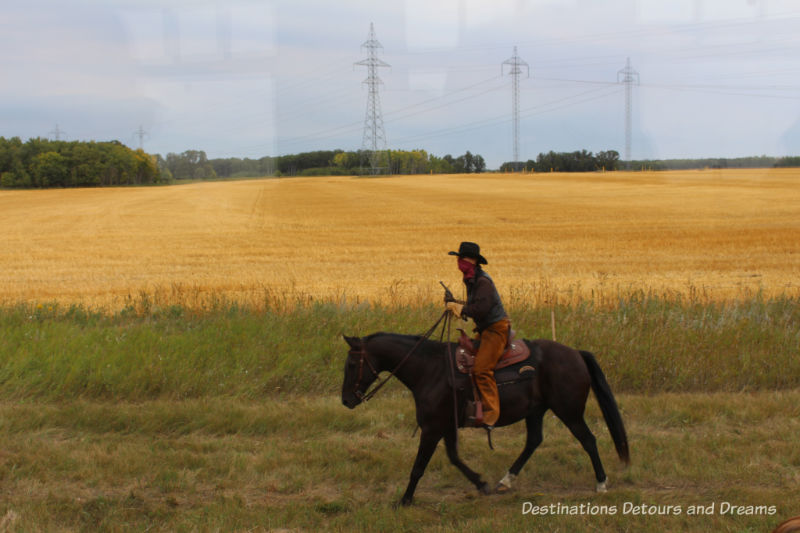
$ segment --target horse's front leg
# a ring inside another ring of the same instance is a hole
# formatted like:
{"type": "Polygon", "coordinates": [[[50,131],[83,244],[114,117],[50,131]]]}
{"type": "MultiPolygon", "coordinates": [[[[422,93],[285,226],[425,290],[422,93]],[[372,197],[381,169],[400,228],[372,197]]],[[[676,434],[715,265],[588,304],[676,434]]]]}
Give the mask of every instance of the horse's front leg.
{"type": "Polygon", "coordinates": [[[441,432],[428,429],[422,429],[420,439],[418,451],[410,476],[409,484],[400,502],[402,505],[406,506],[411,504],[416,487],[426,468],[438,444],[442,437],[441,432]]]}
{"type": "Polygon", "coordinates": [[[543,416],[547,409],[540,406],[535,409],[533,413],[526,417],[527,438],[525,446],[521,454],[512,465],[506,474],[500,481],[495,488],[495,492],[502,493],[508,492],[512,488],[512,484],[522,468],[542,441],[542,434],[543,416]]]}
{"type": "Polygon", "coordinates": [[[445,431],[445,442],[447,454],[450,462],[458,468],[476,487],[482,494],[491,494],[489,484],[483,481],[480,475],[472,470],[464,463],[459,459],[457,448],[457,429],[454,427],[445,431]]]}

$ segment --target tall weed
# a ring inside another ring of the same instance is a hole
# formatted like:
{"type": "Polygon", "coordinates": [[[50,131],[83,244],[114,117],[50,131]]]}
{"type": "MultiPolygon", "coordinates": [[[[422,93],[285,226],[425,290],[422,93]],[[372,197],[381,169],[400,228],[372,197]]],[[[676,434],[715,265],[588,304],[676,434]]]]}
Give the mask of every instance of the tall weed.
{"type": "MultiPolygon", "coordinates": [[[[202,311],[179,308],[129,308],[112,315],[93,314],[90,310],[54,305],[22,305],[0,309],[0,396],[7,398],[83,398],[140,400],[158,398],[240,397],[255,398],[308,393],[336,393],[340,385],[346,347],[342,334],[362,336],[379,331],[418,334],[428,329],[442,311],[434,305],[390,307],[342,301],[334,302],[310,302],[252,310],[230,305],[202,311]]],[[[518,299],[508,306],[519,338],[555,338],[562,343],[595,353],[615,390],[639,393],[787,389],[800,386],[800,314],[797,298],[765,298],[760,295],[732,302],[705,302],[675,299],[653,294],[635,294],[619,299],[614,306],[590,300],[547,307],[527,307],[518,299]]]]}

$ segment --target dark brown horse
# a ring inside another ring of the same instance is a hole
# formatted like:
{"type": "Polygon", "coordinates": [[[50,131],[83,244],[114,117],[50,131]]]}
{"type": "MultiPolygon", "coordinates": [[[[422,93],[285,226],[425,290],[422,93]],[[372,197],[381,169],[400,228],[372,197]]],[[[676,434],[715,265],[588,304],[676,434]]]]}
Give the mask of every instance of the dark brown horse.
{"type": "MultiPolygon", "coordinates": [[[[342,395],[342,404],[352,409],[362,402],[368,389],[382,371],[391,372],[412,391],[416,407],[416,418],[421,431],[418,451],[411,473],[409,483],[400,503],[408,506],[412,501],[415,489],[440,440],[444,438],[448,458],[482,493],[489,494],[490,487],[480,476],[461,461],[457,452],[457,426],[463,426],[467,401],[472,399],[472,388],[468,376],[454,373],[448,358],[454,346],[420,337],[386,333],[378,333],[362,338],[344,337],[350,347],[345,367],[342,395]]],[[[598,491],[606,491],[606,477],[593,435],[584,420],[584,411],[589,389],[593,389],[614,442],[619,458],[627,464],[630,460],[625,428],[614,397],[602,371],[591,353],[576,350],[549,340],[526,341],[533,354],[529,360],[496,373],[501,401],[501,414],[497,426],[505,426],[526,419],[527,439],[523,451],[497,486],[498,491],[503,492],[511,488],[511,483],[542,440],[542,423],[545,412],[550,408],[579,441],[590,457],[595,473],[598,491]]]]}

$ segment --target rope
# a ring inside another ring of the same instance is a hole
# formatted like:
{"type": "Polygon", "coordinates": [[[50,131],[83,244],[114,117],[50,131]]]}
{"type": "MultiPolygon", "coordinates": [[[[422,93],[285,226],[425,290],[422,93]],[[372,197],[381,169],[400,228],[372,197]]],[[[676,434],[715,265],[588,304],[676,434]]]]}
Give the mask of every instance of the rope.
{"type": "Polygon", "coordinates": [[[452,353],[450,340],[451,336],[451,325],[452,321],[450,317],[448,316],[442,329],[442,335],[444,335],[444,329],[447,328],[447,355],[452,387],[454,422],[454,428],[455,440],[454,444],[457,454],[458,444],[458,409],[457,390],[455,377],[454,358],[452,353]]]}

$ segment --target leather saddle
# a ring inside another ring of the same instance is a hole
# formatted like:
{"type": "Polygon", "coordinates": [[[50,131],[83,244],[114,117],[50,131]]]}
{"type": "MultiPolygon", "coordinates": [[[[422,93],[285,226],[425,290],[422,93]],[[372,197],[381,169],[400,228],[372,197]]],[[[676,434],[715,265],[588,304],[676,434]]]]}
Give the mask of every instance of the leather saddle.
{"type": "MultiPolygon", "coordinates": [[[[475,355],[479,346],[479,342],[475,342],[466,333],[463,329],[458,329],[461,333],[458,342],[458,346],[455,352],[455,360],[457,369],[463,374],[467,374],[471,373],[474,363],[475,355]]],[[[530,356],[530,350],[525,342],[514,338],[514,331],[512,330],[509,336],[508,346],[498,361],[495,370],[503,368],[525,360],[530,356]]]]}

